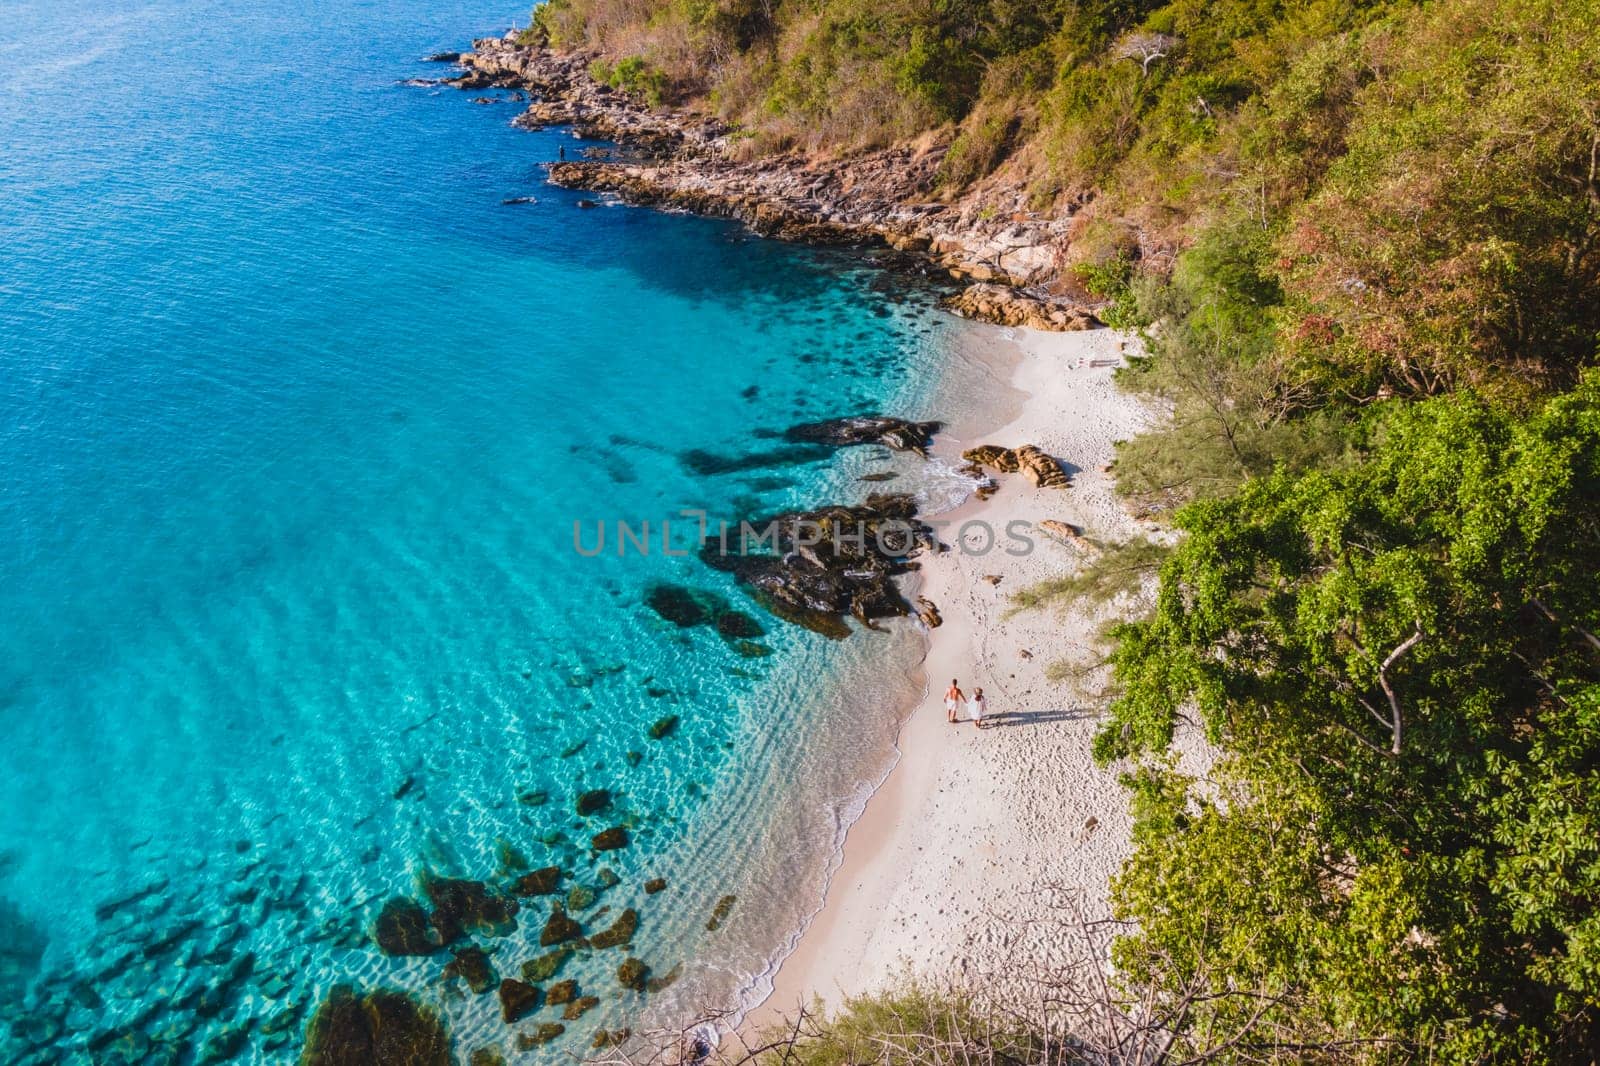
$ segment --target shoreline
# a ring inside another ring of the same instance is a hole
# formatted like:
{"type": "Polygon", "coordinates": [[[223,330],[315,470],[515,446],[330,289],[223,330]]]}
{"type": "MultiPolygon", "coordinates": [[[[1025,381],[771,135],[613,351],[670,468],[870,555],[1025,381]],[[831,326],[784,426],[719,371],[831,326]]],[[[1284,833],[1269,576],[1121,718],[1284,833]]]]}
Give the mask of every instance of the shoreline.
{"type": "MultiPolygon", "coordinates": [[[[892,767],[846,835],[822,903],[778,965],[771,994],[745,1012],[740,1031],[749,1034],[781,1022],[817,1000],[836,1008],[846,997],[886,989],[907,975],[926,981],[983,984],[989,994],[1026,993],[1025,982],[1006,971],[1018,950],[1029,950],[1030,926],[1050,909],[1049,889],[1067,889],[1092,910],[1105,910],[1110,879],[1130,849],[1127,801],[1114,770],[1095,767],[1088,750],[1100,711],[1092,698],[1045,677],[1047,664],[1074,644],[1087,649],[1100,622],[1117,611],[1038,609],[1000,621],[1013,592],[1039,580],[1071,572],[1087,561],[1085,549],[1034,535],[1030,555],[947,553],[926,558],[917,590],[938,605],[945,621],[927,633],[920,697],[902,720],[892,767]],[[991,728],[946,724],[941,692],[952,674],[967,692],[982,685],[990,699],[991,728]]],[[[988,500],[972,499],[933,520],[951,523],[941,540],[952,541],[960,523],[980,519],[1000,531],[1011,521],[1066,521],[1093,537],[1113,540],[1155,531],[1120,508],[1106,472],[1114,442],[1138,430],[1154,416],[1137,399],[1117,389],[1111,375],[1133,341],[1108,329],[1074,333],[1016,332],[1008,382],[1015,398],[961,419],[935,441],[934,456],[959,460],[960,451],[986,442],[1014,448],[1032,442],[1070,466],[1074,484],[1067,490],[1034,488],[1018,474],[999,475],[1001,490],[988,500]]]]}

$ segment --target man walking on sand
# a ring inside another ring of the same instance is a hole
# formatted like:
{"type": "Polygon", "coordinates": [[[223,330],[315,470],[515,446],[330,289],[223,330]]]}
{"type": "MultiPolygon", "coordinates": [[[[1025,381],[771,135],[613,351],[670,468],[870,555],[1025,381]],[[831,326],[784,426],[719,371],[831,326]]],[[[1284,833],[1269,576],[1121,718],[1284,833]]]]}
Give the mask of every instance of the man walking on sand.
{"type": "Polygon", "coordinates": [[[958,710],[965,697],[956,679],[952,679],[950,686],[945,695],[945,704],[947,712],[947,723],[954,724],[958,722],[958,710]]]}
{"type": "Polygon", "coordinates": [[[986,701],[981,687],[975,689],[973,696],[968,700],[968,707],[972,720],[977,728],[984,729],[983,718],[986,711],[986,701]]]}

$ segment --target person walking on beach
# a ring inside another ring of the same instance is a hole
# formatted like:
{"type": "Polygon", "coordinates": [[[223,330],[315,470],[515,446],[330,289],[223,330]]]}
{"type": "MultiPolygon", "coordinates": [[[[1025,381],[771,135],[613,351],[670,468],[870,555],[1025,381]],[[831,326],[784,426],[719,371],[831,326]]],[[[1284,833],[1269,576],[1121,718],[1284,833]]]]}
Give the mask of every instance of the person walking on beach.
{"type": "Polygon", "coordinates": [[[950,686],[945,695],[945,704],[947,712],[947,723],[954,724],[958,722],[958,709],[966,698],[959,686],[957,679],[952,679],[950,686]]]}
{"type": "Polygon", "coordinates": [[[983,719],[986,709],[986,701],[981,687],[975,689],[974,693],[968,701],[968,709],[975,726],[980,729],[984,728],[983,719]]]}

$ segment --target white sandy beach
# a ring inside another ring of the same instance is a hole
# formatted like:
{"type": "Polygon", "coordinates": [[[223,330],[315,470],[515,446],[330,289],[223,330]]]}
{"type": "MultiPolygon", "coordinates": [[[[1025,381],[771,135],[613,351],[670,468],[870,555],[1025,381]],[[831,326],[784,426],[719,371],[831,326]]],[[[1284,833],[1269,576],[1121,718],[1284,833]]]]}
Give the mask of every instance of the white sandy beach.
{"type": "MultiPolygon", "coordinates": [[[[949,552],[924,561],[922,593],[937,604],[945,621],[931,633],[926,694],[900,733],[900,761],[850,832],[824,905],[778,972],[774,994],[747,1019],[754,1027],[775,1021],[815,998],[835,1006],[843,996],[876,990],[908,973],[932,981],[970,981],[1000,993],[1019,980],[1015,960],[1034,954],[1029,938],[1043,935],[1034,921],[1049,916],[1049,886],[1074,892],[1089,912],[1104,910],[1109,881],[1129,851],[1130,817],[1116,769],[1095,766],[1089,747],[1105,708],[1103,669],[1079,680],[1050,681],[1045,671],[1054,660],[1097,661],[1096,631],[1112,611],[1047,608],[1009,615],[1012,594],[1025,586],[1093,564],[1092,549],[1066,545],[1035,532],[1030,554],[949,552]],[[942,694],[953,676],[968,694],[981,685],[989,699],[990,728],[947,724],[942,694]]],[[[1010,522],[1064,521],[1105,542],[1160,531],[1132,519],[1117,501],[1107,472],[1115,441],[1135,434],[1153,416],[1139,401],[1116,388],[1112,373],[1136,342],[1111,330],[1059,334],[1020,330],[1012,383],[1023,398],[1010,423],[992,428],[955,426],[967,439],[941,435],[935,453],[952,459],[976,444],[1037,445],[1066,465],[1074,481],[1070,489],[1036,489],[1020,474],[1000,475],[1001,490],[988,501],[973,500],[949,516],[940,538],[952,543],[962,523],[975,518],[1002,532],[1010,522]]],[[[981,547],[983,536],[973,529],[966,540],[981,547]]]]}

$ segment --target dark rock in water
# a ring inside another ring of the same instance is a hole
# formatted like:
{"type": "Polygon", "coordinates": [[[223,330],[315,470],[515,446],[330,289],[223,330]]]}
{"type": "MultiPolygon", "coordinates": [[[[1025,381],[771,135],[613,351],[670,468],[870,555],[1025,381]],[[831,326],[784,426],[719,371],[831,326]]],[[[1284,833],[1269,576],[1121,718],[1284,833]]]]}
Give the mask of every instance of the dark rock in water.
{"type": "Polygon", "coordinates": [[[737,901],[737,897],[733,895],[725,895],[719,899],[715,905],[711,916],[706,925],[707,931],[716,931],[728,917],[737,901]]]}
{"type": "Polygon", "coordinates": [[[601,788],[585,791],[579,795],[576,802],[576,809],[579,816],[587,817],[611,807],[613,797],[609,789],[601,788]]]}
{"type": "Polygon", "coordinates": [[[682,964],[677,964],[665,974],[658,977],[651,978],[647,983],[647,990],[652,993],[657,993],[669,987],[677,981],[682,975],[682,964]]]}
{"type": "Polygon", "coordinates": [[[502,205],[534,205],[539,202],[537,197],[529,195],[507,198],[502,200],[502,205]]]}
{"type": "Polygon", "coordinates": [[[426,56],[423,61],[425,62],[438,63],[452,63],[459,62],[462,58],[462,54],[457,51],[442,51],[426,56]]]}
{"type": "Polygon", "coordinates": [[[680,720],[679,715],[669,715],[655,722],[649,729],[649,735],[652,740],[662,740],[676,730],[680,720]]]}
{"type": "Polygon", "coordinates": [[[518,896],[530,896],[551,895],[556,893],[562,877],[562,869],[556,866],[550,866],[535,870],[519,878],[514,882],[513,889],[518,896]]]}
{"type": "Polygon", "coordinates": [[[644,890],[646,894],[653,895],[665,890],[668,886],[665,878],[655,878],[646,882],[644,886],[644,890]]]}
{"type": "Polygon", "coordinates": [[[482,1047],[471,1052],[468,1059],[468,1066],[506,1066],[505,1056],[499,1049],[490,1047],[482,1047]]]}
{"type": "Polygon", "coordinates": [[[641,959],[629,957],[618,967],[617,976],[619,982],[623,987],[640,992],[646,991],[650,969],[641,959]]]}
{"type": "Polygon", "coordinates": [[[537,987],[512,978],[506,978],[500,982],[498,993],[501,1005],[501,1014],[505,1023],[512,1024],[538,1009],[543,998],[541,990],[537,987]]]}
{"type": "Polygon", "coordinates": [[[232,1060],[244,1050],[248,1036],[248,1028],[242,1025],[226,1026],[212,1034],[201,1047],[194,1060],[196,1066],[212,1066],[232,1060]]]}
{"type": "Polygon", "coordinates": [[[680,453],[680,459],[684,466],[693,473],[706,476],[718,476],[754,470],[805,465],[825,461],[831,457],[829,449],[816,445],[791,445],[791,446],[741,454],[725,455],[702,449],[691,449],[680,453]]]}
{"type": "Polygon", "coordinates": [[[461,929],[489,936],[503,936],[517,929],[516,915],[520,906],[516,901],[492,893],[484,883],[467,879],[429,878],[424,881],[424,890],[434,905],[433,922],[447,943],[459,938],[461,929]]]}
{"type": "MultiPolygon", "coordinates": [[[[168,879],[163,877],[154,880],[130,894],[103,902],[95,908],[95,919],[104,922],[118,911],[136,904],[152,896],[165,891],[169,884],[168,879]]],[[[7,910],[15,910],[11,905],[6,904],[7,910]]]]}
{"type": "Polygon", "coordinates": [[[443,947],[443,940],[424,909],[415,901],[405,897],[395,897],[387,902],[379,913],[373,928],[373,938],[382,952],[392,956],[422,956],[434,954],[443,947]]]}
{"type": "Polygon", "coordinates": [[[827,507],[811,511],[783,513],[767,520],[731,526],[727,538],[707,538],[699,555],[707,565],[729,573],[758,591],[758,599],[776,615],[830,636],[848,635],[847,616],[875,629],[875,619],[908,615],[912,611],[892,580],[909,569],[908,555],[932,543],[929,529],[917,520],[915,499],[907,494],[871,495],[863,505],[827,507]]]}
{"type": "Polygon", "coordinates": [[[772,655],[772,647],[760,642],[749,640],[741,640],[733,643],[733,648],[741,657],[749,659],[763,658],[772,655]]]}
{"type": "Polygon", "coordinates": [[[565,1033],[565,1026],[558,1023],[544,1022],[539,1024],[533,1033],[526,1033],[521,1035],[518,1040],[519,1046],[525,1049],[541,1046],[558,1038],[565,1033]]]}
{"type": "Polygon", "coordinates": [[[308,1027],[300,1066],[453,1066],[448,1037],[440,1018],[403,993],[379,990],[358,998],[350,987],[341,985],[319,1006],[308,1027]]]}
{"type": "Polygon", "coordinates": [[[883,471],[864,474],[858,477],[857,481],[866,482],[885,482],[893,480],[897,478],[898,474],[892,471],[883,471]]]}
{"type": "Polygon", "coordinates": [[[546,804],[549,799],[548,791],[540,790],[531,790],[518,795],[518,802],[526,806],[537,807],[546,804]]]}
{"type": "Polygon", "coordinates": [[[620,883],[621,879],[619,875],[609,867],[601,867],[596,874],[597,887],[602,890],[611,888],[620,883]]]}
{"type": "Polygon", "coordinates": [[[632,908],[627,908],[608,928],[593,935],[590,939],[591,946],[597,949],[605,949],[615,947],[624,947],[630,944],[637,929],[639,917],[638,912],[632,908]]]}
{"type": "Polygon", "coordinates": [[[413,775],[407,775],[395,789],[393,793],[393,798],[397,800],[402,798],[412,790],[415,784],[415,779],[413,775]]]}
{"type": "Polygon", "coordinates": [[[487,953],[475,945],[470,945],[465,947],[454,949],[452,961],[446,965],[443,972],[448,977],[458,977],[464,980],[474,994],[483,994],[495,986],[495,975],[487,953]]]}
{"type": "Polygon", "coordinates": [[[591,907],[597,902],[597,892],[591,887],[579,884],[573,886],[569,891],[567,899],[567,907],[570,912],[581,912],[591,907]]]}
{"type": "Polygon", "coordinates": [[[729,641],[759,637],[765,635],[765,630],[755,618],[743,612],[735,610],[728,610],[717,616],[715,624],[718,634],[729,641]]]}
{"type": "Polygon", "coordinates": [[[574,1021],[579,1019],[590,1010],[599,1004],[599,998],[594,996],[583,996],[566,1005],[562,1015],[563,1019],[569,1021],[574,1021]]]}
{"type": "Polygon", "coordinates": [[[577,998],[578,990],[577,982],[571,979],[567,979],[555,983],[549,987],[545,1000],[548,1005],[560,1005],[568,1003],[577,998]]]}
{"type": "Polygon", "coordinates": [[[681,628],[692,628],[707,623],[715,612],[723,606],[718,598],[683,586],[671,584],[659,584],[648,590],[645,599],[646,605],[661,617],[681,628]]]}
{"type": "Polygon", "coordinates": [[[627,1028],[613,1030],[600,1029],[596,1032],[591,1043],[591,1048],[600,1049],[622,1046],[631,1038],[631,1030],[627,1028]]]}
{"type": "Polygon", "coordinates": [[[576,201],[576,206],[581,209],[589,209],[599,206],[595,201],[588,199],[580,199],[576,201]]]}
{"type": "Polygon", "coordinates": [[[582,928],[580,924],[571,918],[561,909],[558,904],[543,928],[540,938],[540,945],[547,947],[582,938],[582,928]]]}
{"type": "Polygon", "coordinates": [[[592,838],[591,845],[594,850],[599,851],[617,850],[628,847],[631,842],[630,836],[624,827],[618,826],[604,830],[592,838]]]}
{"type": "Polygon", "coordinates": [[[541,983],[554,977],[574,951],[570,948],[562,948],[541,955],[524,963],[521,970],[524,980],[533,983],[541,983]]]}
{"type": "Polygon", "coordinates": [[[868,444],[882,444],[899,451],[911,451],[925,458],[933,436],[943,425],[937,421],[915,422],[888,416],[856,416],[803,424],[791,428],[785,432],[785,439],[795,442],[846,446],[868,444]]]}

